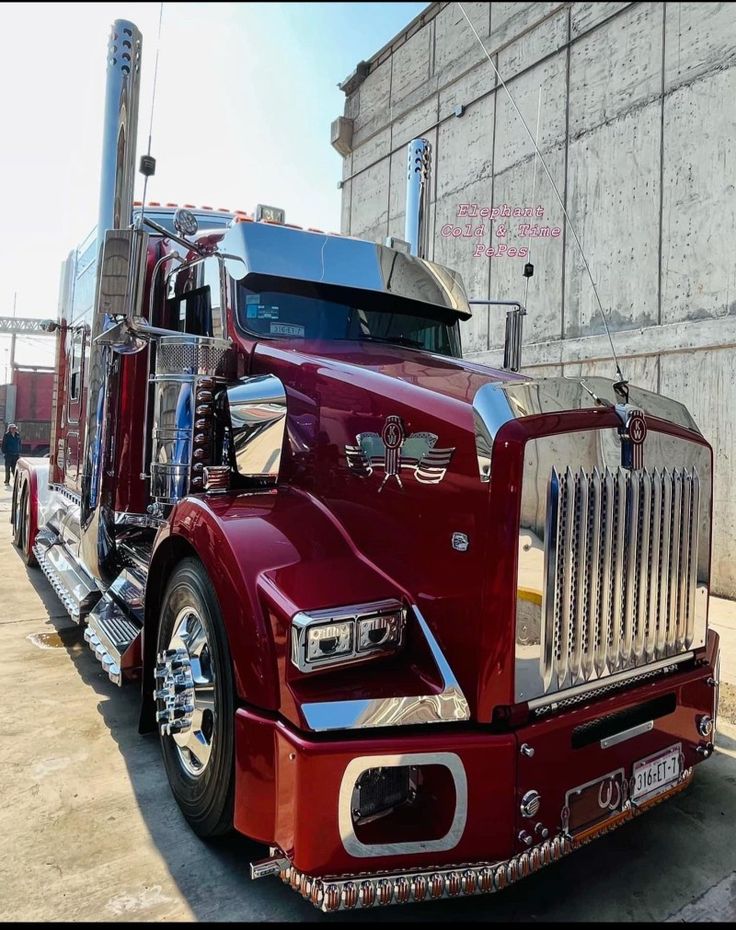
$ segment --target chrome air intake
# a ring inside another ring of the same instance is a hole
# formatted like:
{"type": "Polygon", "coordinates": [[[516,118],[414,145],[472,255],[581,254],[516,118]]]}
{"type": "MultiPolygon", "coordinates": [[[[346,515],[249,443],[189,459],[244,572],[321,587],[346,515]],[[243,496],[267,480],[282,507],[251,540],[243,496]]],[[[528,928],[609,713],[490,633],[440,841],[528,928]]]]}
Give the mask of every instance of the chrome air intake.
{"type": "Polygon", "coordinates": [[[151,497],[162,503],[174,503],[189,493],[203,490],[205,467],[220,463],[214,461],[214,398],[216,391],[224,385],[224,364],[229,344],[226,340],[182,334],[160,337],[157,347],[155,373],[152,380],[154,395],[153,418],[153,456],[151,466],[151,497]]]}

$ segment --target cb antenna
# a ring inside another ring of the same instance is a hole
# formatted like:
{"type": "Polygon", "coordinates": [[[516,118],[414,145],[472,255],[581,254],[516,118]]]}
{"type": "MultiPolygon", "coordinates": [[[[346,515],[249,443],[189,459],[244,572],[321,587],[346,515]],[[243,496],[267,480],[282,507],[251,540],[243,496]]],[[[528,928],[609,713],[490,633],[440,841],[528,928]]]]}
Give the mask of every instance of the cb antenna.
{"type": "Polygon", "coordinates": [[[572,234],[580,254],[592,288],[610,345],[619,380],[614,386],[614,390],[623,402],[628,402],[628,383],[622,373],[605,312],[594,280],[590,268],[575,227],[570,218],[558,189],[547,164],[528,125],[487,49],[461,3],[457,2],[459,8],[485,54],[499,82],[505,91],[511,104],[520,120],[528,136],[532,143],[558,201],[566,222],[572,234]]]}
{"type": "Polygon", "coordinates": [[[139,170],[144,176],[144,182],[139,228],[141,228],[144,220],[148,179],[155,174],[156,162],[155,158],[151,155],[152,133],[154,114],[161,34],[162,28],[163,2],[160,2],[160,8],[153,82],[147,154],[141,156],[139,170]]]}

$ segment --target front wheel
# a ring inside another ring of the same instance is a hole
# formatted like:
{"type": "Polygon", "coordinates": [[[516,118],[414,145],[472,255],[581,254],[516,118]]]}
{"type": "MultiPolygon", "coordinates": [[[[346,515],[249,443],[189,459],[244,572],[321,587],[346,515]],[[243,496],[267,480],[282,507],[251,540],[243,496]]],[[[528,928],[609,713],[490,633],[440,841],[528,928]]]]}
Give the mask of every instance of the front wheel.
{"type": "Polygon", "coordinates": [[[187,821],[199,836],[206,838],[223,834],[232,830],[234,799],[234,693],[231,660],[222,616],[212,584],[201,562],[195,558],[185,558],[174,570],[163,597],[157,641],[156,680],[156,703],[164,765],[172,791],[187,821]]]}

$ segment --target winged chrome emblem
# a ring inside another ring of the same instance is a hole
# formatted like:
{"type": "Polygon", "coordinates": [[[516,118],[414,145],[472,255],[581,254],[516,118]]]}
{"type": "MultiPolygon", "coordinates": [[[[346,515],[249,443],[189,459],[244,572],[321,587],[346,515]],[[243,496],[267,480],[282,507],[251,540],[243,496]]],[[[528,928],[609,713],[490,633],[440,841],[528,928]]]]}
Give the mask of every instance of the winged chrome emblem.
{"type": "Polygon", "coordinates": [[[403,468],[413,470],[416,480],[423,484],[436,484],[443,480],[455,448],[436,448],[437,435],[429,432],[416,432],[406,436],[402,421],[397,415],[388,416],[381,433],[371,432],[360,433],[356,437],[356,445],[345,445],[347,465],[354,473],[367,478],[377,469],[384,469],[384,477],[379,489],[379,493],[390,478],[394,478],[399,486],[403,488],[400,472],[403,468]]]}

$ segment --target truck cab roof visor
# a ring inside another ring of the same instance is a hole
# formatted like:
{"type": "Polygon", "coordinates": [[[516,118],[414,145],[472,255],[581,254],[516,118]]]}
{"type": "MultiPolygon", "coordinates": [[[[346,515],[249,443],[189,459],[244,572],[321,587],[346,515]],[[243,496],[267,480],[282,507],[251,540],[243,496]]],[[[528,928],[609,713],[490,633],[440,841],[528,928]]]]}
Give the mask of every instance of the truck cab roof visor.
{"type": "Polygon", "coordinates": [[[237,224],[227,231],[220,246],[229,273],[234,279],[261,284],[266,280],[289,279],[292,292],[295,286],[316,284],[410,302],[428,307],[443,308],[460,319],[469,320],[472,314],[460,275],[444,266],[369,241],[292,229],[288,227],[262,223],[237,224]]]}

